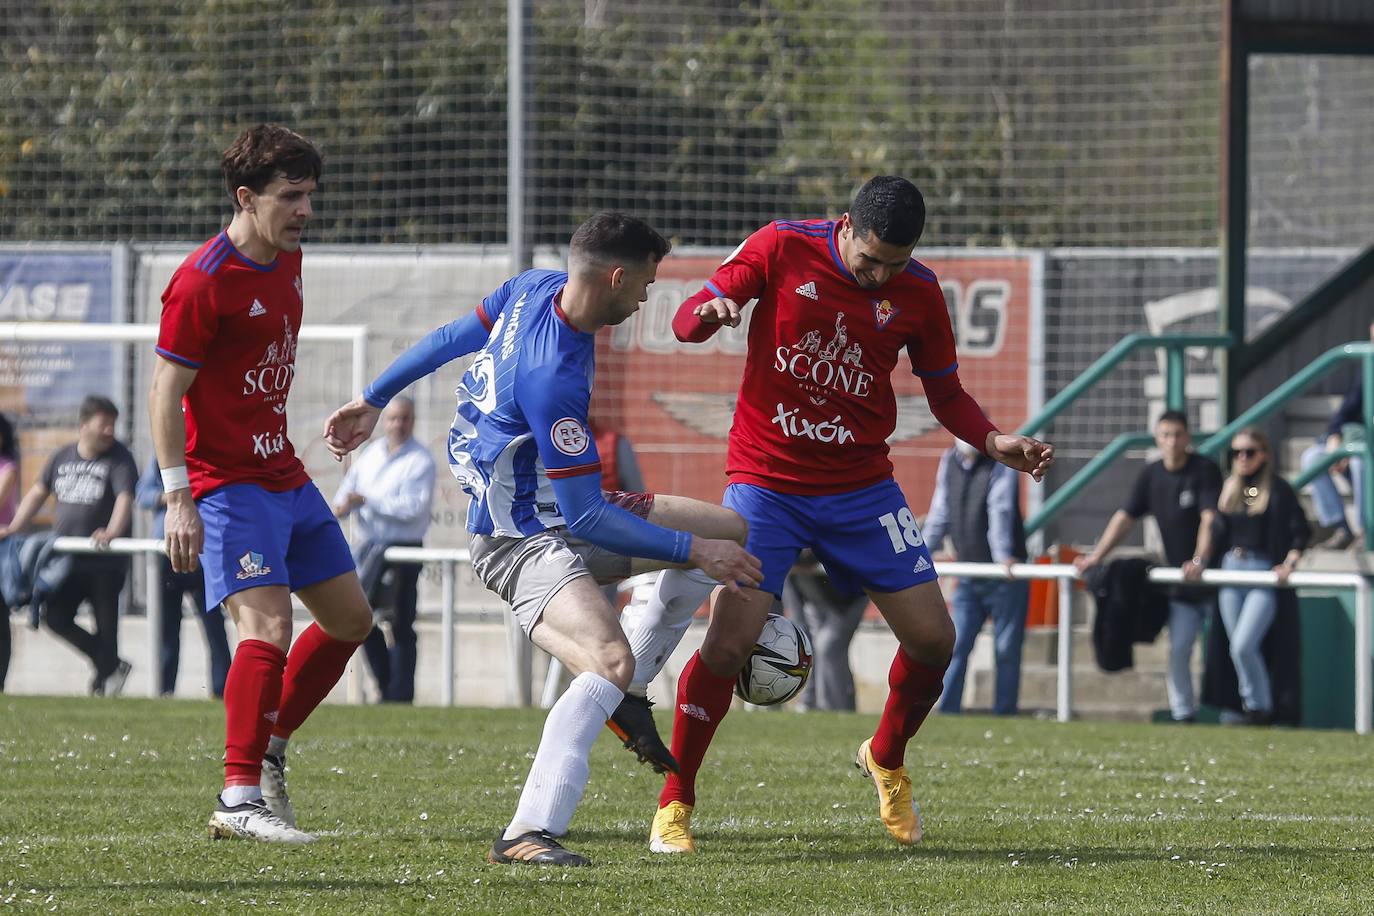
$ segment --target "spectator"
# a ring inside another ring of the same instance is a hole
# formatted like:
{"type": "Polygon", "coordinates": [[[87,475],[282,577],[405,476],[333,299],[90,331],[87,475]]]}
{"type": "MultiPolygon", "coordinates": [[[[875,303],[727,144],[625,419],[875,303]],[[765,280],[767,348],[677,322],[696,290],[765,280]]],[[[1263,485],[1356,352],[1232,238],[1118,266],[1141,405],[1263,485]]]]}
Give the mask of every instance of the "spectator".
{"type": "MultiPolygon", "coordinates": [[[[0,413],[0,527],[9,527],[14,517],[18,499],[19,481],[19,456],[17,439],[12,423],[0,413]]],[[[11,657],[10,608],[0,600],[0,687],[0,692],[3,692],[11,657]]]]}
{"type": "MultiPolygon", "coordinates": [[[[1328,549],[1344,549],[1362,537],[1364,496],[1363,458],[1358,457],[1340,459],[1325,473],[1317,475],[1311,482],[1313,505],[1320,528],[1314,534],[1313,546],[1328,549]],[[1336,488],[1332,474],[1347,473],[1352,485],[1356,518],[1360,520],[1359,531],[1352,530],[1346,515],[1342,498],[1336,488]]],[[[1317,443],[1305,450],[1301,458],[1301,466],[1305,470],[1315,464],[1326,454],[1340,448],[1345,441],[1363,441],[1364,429],[1363,381],[1357,376],[1327,426],[1324,442],[1317,443]]],[[[1370,324],[1370,339],[1374,342],[1374,323],[1370,324]]]]}
{"type": "Polygon", "coordinates": [[[951,604],[957,634],[952,659],[944,679],[940,711],[951,714],[960,712],[969,654],[986,619],[993,619],[996,668],[993,713],[999,715],[1015,715],[1018,705],[1020,673],[1029,591],[1027,582],[1009,579],[1012,564],[1027,558],[1016,471],[959,441],[941,457],[925,529],[926,544],[936,553],[948,533],[956,559],[968,562],[997,562],[1006,568],[1008,579],[964,579],[959,582],[951,604]]]}
{"type": "MultiPolygon", "coordinates": [[[[199,570],[185,573],[174,572],[166,554],[159,554],[159,568],[162,612],[159,659],[159,692],[162,697],[174,695],[179,665],[181,628],[184,596],[190,595],[204,632],[210,660],[210,690],[215,698],[222,700],[231,657],[221,605],[207,610],[203,571],[199,570]]],[[[166,499],[159,466],[154,455],[137,485],[137,500],[140,506],[153,514],[153,537],[163,540],[166,508],[166,499]]]]}
{"type": "Polygon", "coordinates": [[[388,649],[384,632],[375,624],[362,647],[377,682],[383,702],[413,703],[417,656],[416,621],[418,580],[422,567],[419,563],[388,563],[382,556],[390,546],[420,546],[430,523],[430,512],[435,479],[435,463],[427,451],[413,436],[415,416],[413,401],[402,396],[393,399],[383,415],[385,436],[364,449],[350,467],[334,499],[333,512],[340,520],[354,513],[363,539],[353,547],[360,578],[374,609],[385,606],[389,611],[393,645],[388,649]],[[394,588],[386,588],[385,581],[394,582],[394,588]]]}
{"type": "MultiPolygon", "coordinates": [[[[1275,571],[1281,584],[1287,581],[1310,537],[1311,530],[1291,486],[1274,472],[1271,445],[1262,430],[1249,426],[1236,433],[1231,442],[1232,469],[1221,490],[1213,540],[1216,551],[1223,552],[1221,569],[1237,571],[1275,571]]],[[[1219,589],[1220,613],[1229,642],[1229,652],[1236,671],[1246,721],[1251,724],[1267,724],[1272,721],[1274,707],[1270,676],[1260,648],[1277,612],[1276,590],[1266,587],[1227,586],[1219,589]]]]}
{"type": "Polygon", "coordinates": [[[814,657],[812,670],[799,699],[799,708],[842,711],[855,711],[855,685],[849,661],[849,646],[870,601],[865,593],[846,594],[837,589],[811,550],[802,552],[784,586],[784,604],[796,613],[802,626],[812,638],[814,657]]]}
{"type": "MultiPolygon", "coordinates": [[[[61,536],[89,537],[96,548],[107,548],[111,540],[124,535],[129,528],[138,470],[130,451],[114,438],[119,409],[104,396],[88,395],[80,405],[78,441],[54,452],[41,475],[25,495],[9,525],[0,528],[0,539],[23,530],[52,494],[57,502],[52,533],[61,536]]],[[[73,558],[72,572],[46,604],[45,619],[50,629],[89,658],[95,670],[89,689],[92,695],[116,695],[121,692],[132,666],[118,655],[119,597],[128,574],[127,557],[82,553],[73,558]],[[74,622],[80,603],[90,601],[97,632],[93,634],[74,622]]]]}
{"type": "MultiPolygon", "coordinates": [[[[1204,569],[1221,483],[1221,471],[1211,460],[1190,451],[1190,436],[1185,413],[1169,409],[1157,419],[1153,433],[1162,458],[1143,467],[1124,507],[1114,514],[1094,549],[1074,562],[1080,573],[1101,563],[1127,535],[1137,519],[1152,514],[1159,529],[1167,564],[1179,567],[1188,579],[1196,579],[1204,569]]],[[[1197,708],[1192,671],[1193,648],[1212,604],[1209,593],[1193,587],[1168,589],[1170,649],[1167,686],[1171,715],[1175,722],[1195,722],[1197,708]]]]}

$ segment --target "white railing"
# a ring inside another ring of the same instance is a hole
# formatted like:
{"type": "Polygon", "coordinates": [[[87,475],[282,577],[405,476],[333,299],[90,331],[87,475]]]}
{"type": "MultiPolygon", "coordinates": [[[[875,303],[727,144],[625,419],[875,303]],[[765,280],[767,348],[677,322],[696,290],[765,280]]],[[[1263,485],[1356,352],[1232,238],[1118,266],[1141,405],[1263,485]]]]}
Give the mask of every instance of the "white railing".
{"type": "MultiPolygon", "coordinates": [[[[1313,572],[1298,571],[1291,574],[1283,587],[1274,572],[1204,571],[1201,581],[1208,585],[1244,585],[1266,587],[1354,589],[1356,600],[1355,643],[1355,730],[1360,735],[1369,734],[1374,726],[1371,691],[1374,680],[1374,662],[1371,658],[1370,580],[1359,573],[1313,572]]],[[[398,562],[439,563],[441,576],[442,685],[441,701],[444,706],[454,706],[455,660],[455,610],[457,602],[457,567],[470,561],[469,551],[461,548],[392,547],[385,552],[386,559],[398,562]]],[[[1072,661],[1073,583],[1081,578],[1073,566],[1064,564],[1014,564],[1009,577],[1024,580],[1057,580],[1058,586],[1057,720],[1065,722],[1072,718],[1072,661]]],[[[163,550],[162,540],[121,538],[112,541],[107,553],[145,555],[148,653],[150,659],[157,659],[162,609],[158,556],[163,550]]],[[[506,615],[508,634],[508,687],[511,698],[521,705],[530,705],[532,690],[529,677],[530,655],[528,645],[511,615],[506,615]]],[[[1008,578],[1007,570],[999,564],[940,561],[938,566],[941,576],[990,579],[1008,578]]],[[[98,553],[88,538],[64,537],[56,539],[55,549],[64,553],[98,553]]],[[[1159,567],[1150,571],[1150,581],[1161,584],[1175,584],[1184,581],[1180,569],[1159,567]]],[[[150,679],[150,697],[157,693],[156,679],[150,679]]]]}

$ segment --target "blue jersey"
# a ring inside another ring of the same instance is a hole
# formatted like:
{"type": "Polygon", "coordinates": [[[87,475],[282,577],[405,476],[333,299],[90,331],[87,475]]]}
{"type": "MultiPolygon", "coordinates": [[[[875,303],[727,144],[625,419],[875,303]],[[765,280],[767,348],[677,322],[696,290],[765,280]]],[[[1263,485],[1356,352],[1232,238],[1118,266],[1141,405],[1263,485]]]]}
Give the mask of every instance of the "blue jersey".
{"type": "Polygon", "coordinates": [[[568,276],[558,271],[534,270],[510,279],[484,300],[477,313],[489,330],[489,337],[457,388],[458,405],[448,442],[451,471],[471,498],[467,526],[472,533],[497,536],[526,536],[565,525],[549,479],[601,473],[599,457],[587,423],[594,364],[594,337],[569,325],[557,300],[568,276]]]}
{"type": "Polygon", "coordinates": [[[476,312],[435,330],[396,359],[364,392],[365,401],[380,408],[409,384],[461,356],[478,353],[457,389],[458,406],[448,441],[450,468],[471,499],[466,528],[477,535],[523,537],[565,525],[573,535],[623,555],[683,563],[690,557],[692,535],[653,524],[605,501],[600,490],[600,460],[586,421],[594,371],[594,336],[571,325],[559,304],[567,273],[532,269],[506,282],[483,301],[476,312]]]}

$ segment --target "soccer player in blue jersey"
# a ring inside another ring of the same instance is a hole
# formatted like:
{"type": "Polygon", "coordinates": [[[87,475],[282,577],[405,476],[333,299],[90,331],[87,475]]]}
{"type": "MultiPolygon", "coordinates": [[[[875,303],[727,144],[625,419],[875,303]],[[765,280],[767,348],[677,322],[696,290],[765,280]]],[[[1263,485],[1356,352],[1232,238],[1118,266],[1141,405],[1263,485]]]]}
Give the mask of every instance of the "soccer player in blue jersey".
{"type": "Polygon", "coordinates": [[[575,679],[550,712],[515,814],[487,856],[492,863],[587,864],[587,859],[562,847],[555,839],[565,833],[588,780],[588,755],[596,735],[620,704],[635,667],[629,644],[598,584],[665,567],[696,568],[732,589],[761,583],[761,566],[741,545],[748,532],[738,515],[729,509],[679,497],[602,492],[599,457],[588,426],[596,330],[623,322],[639,308],[670,244],[640,219],[602,212],[583,223],[571,238],[568,271],[530,270],[500,285],[473,314],[437,329],[397,359],[356,400],[333,413],[324,433],[330,450],[340,458],[368,438],[383,407],[405,387],[456,358],[479,351],[457,390],[458,406],[449,438],[449,467],[471,499],[468,517],[473,569],[487,587],[507,601],[531,641],[562,662],[575,679]]]}

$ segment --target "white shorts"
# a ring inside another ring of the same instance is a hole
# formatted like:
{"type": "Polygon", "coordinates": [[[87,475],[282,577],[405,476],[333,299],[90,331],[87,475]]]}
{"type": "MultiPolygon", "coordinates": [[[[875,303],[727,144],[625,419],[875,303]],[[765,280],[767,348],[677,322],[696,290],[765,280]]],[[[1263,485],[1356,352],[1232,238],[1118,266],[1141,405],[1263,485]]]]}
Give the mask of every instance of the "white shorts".
{"type": "MultiPolygon", "coordinates": [[[[542,616],[548,603],[568,582],[583,576],[591,576],[600,584],[615,582],[631,575],[632,559],[570,535],[567,529],[559,527],[525,537],[473,535],[470,550],[473,571],[486,587],[509,604],[517,621],[527,636],[542,616]]],[[[606,492],[607,501],[646,519],[653,505],[653,494],[606,492]]]]}

